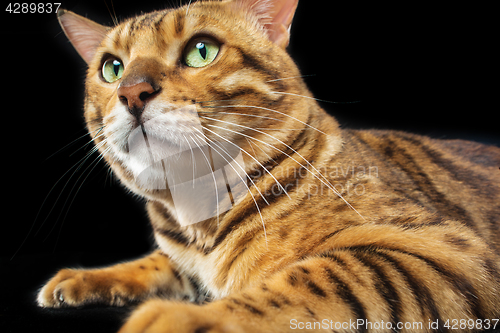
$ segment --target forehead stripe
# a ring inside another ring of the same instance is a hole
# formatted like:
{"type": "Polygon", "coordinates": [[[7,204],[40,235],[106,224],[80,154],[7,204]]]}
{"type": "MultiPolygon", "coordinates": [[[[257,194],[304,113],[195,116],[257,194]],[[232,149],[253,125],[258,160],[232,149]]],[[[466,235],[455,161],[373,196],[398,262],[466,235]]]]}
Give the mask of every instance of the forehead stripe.
{"type": "Polygon", "coordinates": [[[155,29],[157,32],[159,29],[161,24],[166,16],[169,12],[169,10],[166,10],[157,21],[157,22],[154,23],[155,29]]]}
{"type": "Polygon", "coordinates": [[[185,20],[185,13],[181,12],[177,12],[177,13],[174,18],[174,22],[175,32],[179,36],[182,32],[184,28],[185,20]]]}
{"type": "Polygon", "coordinates": [[[143,16],[142,19],[137,22],[138,28],[139,29],[143,29],[152,25],[155,19],[162,14],[162,12],[156,11],[157,12],[150,13],[143,16]]]}

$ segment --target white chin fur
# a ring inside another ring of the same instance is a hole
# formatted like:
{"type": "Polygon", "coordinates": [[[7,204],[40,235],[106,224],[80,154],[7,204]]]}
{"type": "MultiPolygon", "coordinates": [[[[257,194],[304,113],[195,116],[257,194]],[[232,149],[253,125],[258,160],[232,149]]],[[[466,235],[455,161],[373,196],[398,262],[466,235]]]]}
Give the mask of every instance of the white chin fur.
{"type": "Polygon", "coordinates": [[[159,178],[165,179],[164,172],[161,167],[161,161],[175,157],[179,158],[181,153],[199,145],[206,144],[202,134],[201,122],[198,117],[195,106],[188,106],[177,108],[169,105],[161,106],[152,102],[146,109],[143,115],[143,125],[134,128],[134,117],[127,112],[125,106],[119,105],[115,107],[109,116],[105,120],[106,125],[105,134],[111,147],[113,155],[127,169],[136,177],[144,176],[145,171],[150,170],[150,175],[145,178],[153,180],[159,178]]]}
{"type": "Polygon", "coordinates": [[[247,191],[245,168],[242,153],[236,145],[228,142],[207,143],[204,137],[201,124],[194,105],[180,108],[158,108],[153,104],[148,106],[143,115],[143,125],[133,129],[134,119],[123,106],[117,106],[108,117],[105,132],[114,157],[134,176],[136,185],[143,190],[162,190],[168,188],[171,192],[178,220],[183,225],[193,224],[216,216],[230,209],[232,205],[243,198],[247,191]]]}

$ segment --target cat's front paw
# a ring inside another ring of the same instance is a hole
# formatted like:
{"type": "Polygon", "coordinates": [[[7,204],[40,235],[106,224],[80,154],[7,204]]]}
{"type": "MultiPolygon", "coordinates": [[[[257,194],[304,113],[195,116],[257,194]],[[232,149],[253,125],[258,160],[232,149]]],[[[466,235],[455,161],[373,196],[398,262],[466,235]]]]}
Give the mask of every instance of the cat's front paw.
{"type": "Polygon", "coordinates": [[[120,281],[112,278],[108,275],[98,271],[86,270],[64,269],[57,273],[40,291],[37,298],[37,302],[39,306],[57,308],[66,306],[75,307],[90,304],[103,304],[119,306],[123,306],[130,302],[133,294],[130,289],[134,286],[128,286],[120,281]]]}
{"type": "Polygon", "coordinates": [[[227,316],[216,313],[205,307],[191,304],[177,303],[161,300],[151,300],[140,306],[132,315],[118,333],[194,333],[198,332],[217,333],[241,333],[246,332],[239,326],[237,322],[227,316]]]}

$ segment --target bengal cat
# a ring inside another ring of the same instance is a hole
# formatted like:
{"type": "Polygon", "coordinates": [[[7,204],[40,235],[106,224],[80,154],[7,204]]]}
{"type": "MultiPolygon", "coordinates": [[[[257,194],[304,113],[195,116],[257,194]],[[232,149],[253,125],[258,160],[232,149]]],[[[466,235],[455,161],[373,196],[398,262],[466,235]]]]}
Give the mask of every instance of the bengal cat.
{"type": "Polygon", "coordinates": [[[298,68],[287,53],[290,28],[299,0],[231,0],[223,1],[199,1],[180,8],[159,11],[131,18],[113,27],[102,26],[66,10],[58,12],[62,28],[88,66],[85,99],[85,119],[94,144],[120,181],[133,193],[145,198],[158,250],[143,259],[100,269],[63,269],[40,290],[37,303],[43,307],[77,307],[93,303],[121,306],[144,301],[132,314],[119,332],[286,332],[300,330],[322,332],[428,332],[475,331],[494,327],[500,315],[500,242],[500,148],[470,142],[435,140],[402,132],[341,130],[335,119],[323,111],[302,80],[298,68]]]}

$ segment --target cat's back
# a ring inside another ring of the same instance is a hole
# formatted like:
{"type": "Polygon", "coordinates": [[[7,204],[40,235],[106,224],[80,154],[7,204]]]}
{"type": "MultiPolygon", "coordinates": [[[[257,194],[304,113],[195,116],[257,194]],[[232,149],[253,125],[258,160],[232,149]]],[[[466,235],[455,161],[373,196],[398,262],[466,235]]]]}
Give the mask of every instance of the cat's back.
{"type": "Polygon", "coordinates": [[[500,245],[496,242],[500,229],[500,148],[470,141],[460,140],[441,140],[399,131],[357,130],[343,130],[345,154],[355,156],[358,163],[377,166],[377,180],[384,189],[391,191],[417,204],[422,205],[441,215],[454,220],[462,221],[492,243],[500,253],[500,245]]]}
{"type": "MultiPolygon", "coordinates": [[[[450,172],[459,173],[472,169],[476,169],[480,172],[492,168],[498,171],[490,175],[498,178],[500,174],[500,148],[492,145],[488,145],[476,142],[457,139],[448,140],[440,139],[434,139],[424,136],[401,131],[383,130],[344,130],[344,138],[347,140],[359,140],[386,159],[390,160],[399,165],[407,164],[409,158],[423,164],[440,165],[444,167],[450,172]]],[[[469,173],[469,177],[473,174],[469,173]]]]}

